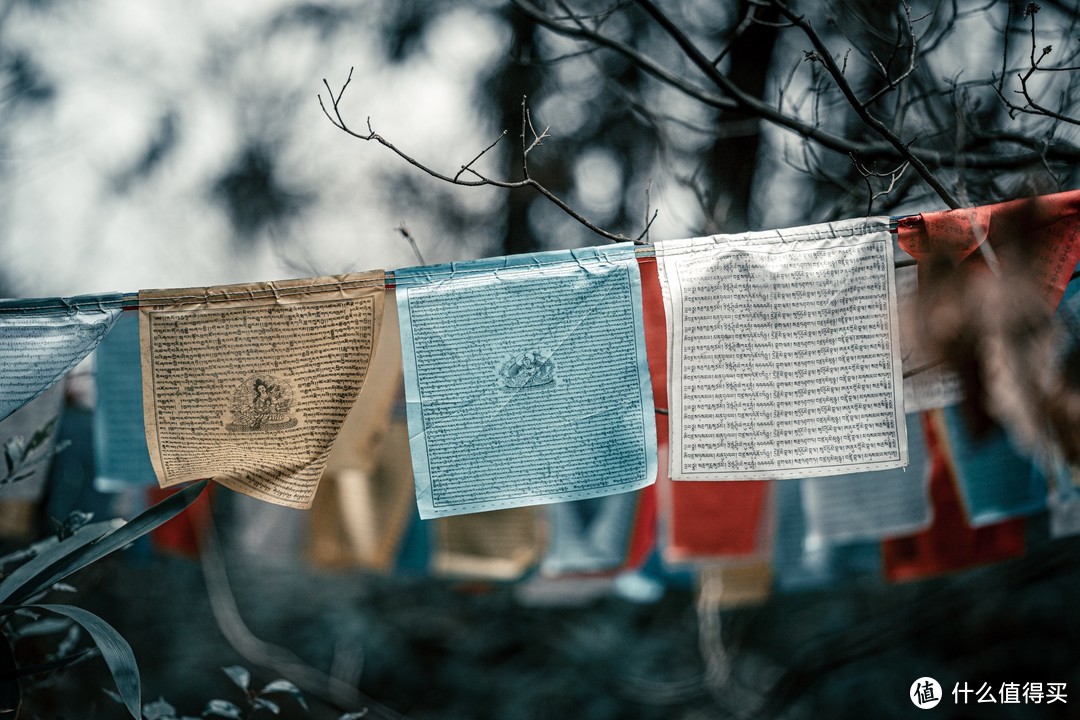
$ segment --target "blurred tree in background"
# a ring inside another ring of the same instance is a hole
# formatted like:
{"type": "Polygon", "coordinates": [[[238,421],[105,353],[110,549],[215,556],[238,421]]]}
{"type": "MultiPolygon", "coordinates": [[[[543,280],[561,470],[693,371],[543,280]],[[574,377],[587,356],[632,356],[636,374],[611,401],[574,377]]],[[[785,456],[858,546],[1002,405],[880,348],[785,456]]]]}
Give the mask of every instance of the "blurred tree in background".
{"type": "MultiPolygon", "coordinates": [[[[677,216],[688,234],[733,232],[866,214],[988,203],[1073,186],[1080,152],[1076,129],[1077,14],[1067,4],[951,3],[802,3],[797,7],[773,1],[652,3],[647,1],[604,4],[517,0],[491,9],[512,32],[509,51],[489,67],[474,103],[491,117],[491,137],[503,128],[516,136],[522,98],[527,96],[534,124],[551,128],[543,151],[529,155],[533,177],[602,228],[633,237],[646,218],[646,188],[654,184],[654,206],[677,216]]],[[[532,235],[532,243],[503,242],[506,248],[573,246],[589,238],[536,199],[524,218],[510,197],[513,232],[532,235]]],[[[520,180],[520,148],[507,141],[496,148],[498,171],[484,170],[491,179],[520,180]]],[[[405,10],[409,19],[390,31],[422,34],[424,23],[405,10]]],[[[421,43],[400,41],[393,48],[421,48],[421,43]]]]}

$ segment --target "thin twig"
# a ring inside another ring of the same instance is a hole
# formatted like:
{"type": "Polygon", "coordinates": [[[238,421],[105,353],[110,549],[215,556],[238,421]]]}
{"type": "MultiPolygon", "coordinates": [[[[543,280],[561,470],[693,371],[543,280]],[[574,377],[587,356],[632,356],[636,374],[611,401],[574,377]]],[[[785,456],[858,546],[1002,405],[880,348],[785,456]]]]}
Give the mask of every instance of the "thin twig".
{"type": "Polygon", "coordinates": [[[905,162],[891,170],[883,172],[868,168],[857,160],[853,155],[851,159],[853,165],[866,184],[868,192],[868,197],[866,215],[870,217],[873,213],[873,204],[878,198],[891,194],[907,169],[910,165],[905,162]],[[888,178],[889,182],[885,189],[875,193],[870,178],[888,178]]]}
{"type": "Polygon", "coordinates": [[[471,160],[460,168],[457,174],[454,175],[454,181],[457,182],[462,174],[468,171],[481,178],[472,168],[473,164],[483,157],[487,152],[491,150],[500,142],[502,138],[508,133],[504,130],[498,137],[471,160]]]}
{"type": "Polygon", "coordinates": [[[320,92],[318,99],[322,112],[333,125],[350,136],[363,141],[373,141],[385,147],[411,165],[434,178],[453,185],[469,187],[481,187],[488,186],[511,190],[522,188],[530,188],[544,197],[580,224],[601,237],[613,242],[630,242],[632,238],[605,230],[586,218],[545,186],[529,175],[527,163],[528,154],[548,137],[548,128],[538,134],[534,129],[524,97],[522,103],[523,112],[522,127],[522,159],[523,179],[517,181],[493,179],[480,173],[472,166],[476,161],[496,145],[501,137],[492,143],[467,164],[460,166],[457,173],[451,176],[434,169],[405,152],[373,129],[370,118],[367,119],[367,133],[359,132],[350,127],[342,115],[340,105],[345,92],[352,80],[353,67],[339,92],[335,93],[325,78],[323,82],[330,99],[329,110],[320,92]],[[526,128],[532,133],[532,140],[526,145],[526,128]],[[462,173],[468,173],[474,179],[462,179],[462,173]]]}
{"type": "MultiPolygon", "coordinates": [[[[862,101],[864,106],[868,107],[886,94],[894,90],[917,69],[918,49],[917,35],[913,26],[918,20],[912,20],[910,5],[905,1],[903,5],[906,17],[906,23],[909,43],[908,64],[905,70],[898,76],[894,78],[890,75],[889,70],[874,57],[886,81],[886,85],[862,101]]],[[[893,58],[898,53],[902,46],[899,36],[893,51],[893,56],[889,60],[889,66],[891,66],[893,58]]]]}
{"type": "Polygon", "coordinates": [[[1038,6],[1030,3],[1025,13],[1029,20],[1029,38],[1028,67],[1022,72],[1017,72],[1016,76],[1020,86],[1018,90],[1012,90],[1013,94],[1021,96],[1026,104],[1019,105],[1008,98],[1004,91],[1004,82],[1006,75],[1009,29],[1008,25],[1011,20],[1011,5],[1007,16],[1001,75],[993,85],[996,93],[1007,109],[1011,118],[1015,118],[1017,114],[1025,114],[1046,117],[1072,125],[1080,125],[1080,119],[1045,107],[1035,99],[1029,86],[1029,81],[1039,72],[1073,72],[1077,66],[1061,66],[1053,68],[1044,68],[1041,63],[1052,51],[1053,45],[1046,45],[1036,57],[1037,46],[1036,16],[1038,12],[1038,6]]]}
{"type": "MultiPolygon", "coordinates": [[[[820,60],[851,107],[865,124],[892,146],[901,157],[908,162],[923,179],[951,209],[960,207],[960,203],[937,176],[929,168],[923,160],[911,151],[910,144],[915,141],[905,142],[888,127],[869,111],[868,107],[860,100],[840,68],[836,64],[828,48],[809,20],[804,16],[796,14],[782,0],[771,0],[780,12],[800,28],[820,56],[820,60]]],[[[652,0],[638,0],[646,4],[652,0]]]]}
{"type": "MultiPolygon", "coordinates": [[[[513,0],[514,6],[544,27],[563,36],[593,43],[613,51],[627,59],[643,72],[664,84],[709,107],[721,110],[741,110],[796,133],[830,150],[844,155],[855,153],[866,162],[878,159],[898,162],[912,155],[924,163],[941,167],[952,167],[958,157],[956,151],[911,146],[906,153],[900,153],[894,144],[883,141],[863,141],[831,133],[803,120],[741,90],[711,64],[712,58],[703,58],[703,64],[710,69],[705,74],[715,83],[720,84],[725,95],[714,94],[669,71],[660,63],[626,44],[583,25],[569,25],[559,22],[528,0],[513,0]]],[[[999,152],[963,153],[963,165],[971,170],[988,169],[1004,170],[1027,167],[1040,161],[1040,154],[1033,152],[1005,153],[999,152]]],[[[1080,161],[1080,147],[1059,141],[1047,148],[1046,156],[1050,161],[1072,163],[1080,161]]]]}
{"type": "Polygon", "coordinates": [[[427,264],[424,257],[421,252],[415,239],[407,227],[403,220],[396,229],[399,234],[408,242],[418,262],[418,264],[422,266],[427,264]]]}

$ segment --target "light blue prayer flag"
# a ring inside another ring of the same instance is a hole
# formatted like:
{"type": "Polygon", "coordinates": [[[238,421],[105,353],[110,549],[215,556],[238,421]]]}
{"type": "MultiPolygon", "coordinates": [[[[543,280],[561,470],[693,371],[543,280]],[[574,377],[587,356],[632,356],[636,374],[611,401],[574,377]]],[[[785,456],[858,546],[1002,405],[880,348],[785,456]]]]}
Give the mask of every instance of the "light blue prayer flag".
{"type": "Polygon", "coordinates": [[[874,540],[911,534],[928,527],[932,519],[928,482],[927,453],[919,413],[909,413],[906,417],[909,457],[909,465],[905,468],[808,479],[801,481],[808,537],[828,543],[837,544],[874,540]]]}
{"type": "Polygon", "coordinates": [[[432,521],[423,521],[414,508],[413,516],[409,519],[398,550],[393,567],[395,573],[401,575],[426,575],[430,568],[432,521]]]}
{"type": "MultiPolygon", "coordinates": [[[[1057,538],[1080,534],[1080,464],[1069,465],[1063,457],[1043,457],[1042,465],[1047,466],[1052,485],[1048,497],[1048,505],[1051,536],[1057,538]]],[[[1055,357],[1063,369],[1069,369],[1070,359],[1080,357],[1080,280],[1068,283],[1057,311],[1058,319],[1065,328],[1055,357]]]]}
{"type": "Polygon", "coordinates": [[[1042,473],[1033,471],[1033,463],[1015,449],[1002,429],[995,426],[985,438],[976,439],[970,434],[960,406],[952,406],[943,410],[949,448],[951,452],[958,488],[971,525],[977,527],[1016,517],[1040,512],[1046,508],[1047,494],[1047,483],[1042,473]]]}
{"type": "Polygon", "coordinates": [[[418,506],[423,518],[595,497],[639,489],[655,481],[657,461],[653,402],[644,342],[639,275],[633,245],[626,243],[604,247],[540,253],[405,269],[396,272],[409,432],[418,506]]]}
{"type": "Polygon", "coordinates": [[[1080,467],[1070,467],[1059,459],[1052,469],[1052,488],[1048,494],[1049,528],[1051,537],[1058,538],[1080,535],[1080,488],[1076,487],[1080,479],[1080,467]]]}
{"type": "Polygon", "coordinates": [[[109,334],[98,346],[95,365],[97,390],[94,426],[94,444],[96,459],[95,488],[101,492],[116,492],[136,486],[156,485],[156,475],[152,466],[147,445],[144,423],[138,316],[137,312],[127,312],[120,317],[109,334]]]}
{"type": "Polygon", "coordinates": [[[776,536],[773,546],[774,589],[779,593],[794,592],[831,587],[865,576],[881,577],[881,546],[879,542],[867,542],[833,545],[808,536],[802,501],[801,485],[805,480],[774,481],[776,509],[776,536]]]}
{"type": "Polygon", "coordinates": [[[539,567],[544,575],[555,575],[611,571],[620,568],[625,562],[638,500],[636,493],[622,493],[603,497],[553,504],[546,507],[549,533],[546,553],[539,567]]]}
{"type": "Polygon", "coordinates": [[[51,386],[91,352],[108,332],[121,311],[123,297],[120,293],[66,298],[10,299],[0,300],[0,421],[35,398],[51,386]]]}

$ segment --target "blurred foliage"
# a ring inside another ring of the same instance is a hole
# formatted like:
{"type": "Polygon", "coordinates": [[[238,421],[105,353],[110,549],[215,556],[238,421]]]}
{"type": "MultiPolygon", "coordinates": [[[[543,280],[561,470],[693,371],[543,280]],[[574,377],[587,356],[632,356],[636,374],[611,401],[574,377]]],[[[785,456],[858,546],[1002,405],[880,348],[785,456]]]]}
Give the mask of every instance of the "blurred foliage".
{"type": "Polygon", "coordinates": [[[74,514],[58,528],[56,535],[0,557],[0,568],[5,569],[0,585],[0,633],[4,637],[0,649],[0,696],[8,702],[5,707],[18,707],[23,693],[51,680],[51,674],[85,660],[86,650],[76,650],[77,634],[72,635],[73,625],[44,621],[41,614],[60,615],[85,630],[110,671],[121,701],[134,718],[140,718],[141,683],[136,660],[129,644],[116,630],[97,615],[74,605],[42,602],[51,592],[71,592],[75,590],[62,582],[70,576],[133,542],[183,511],[206,488],[204,481],[189,486],[127,522],[116,520],[91,523],[85,514],[74,514]],[[20,662],[14,648],[18,639],[67,632],[55,651],[39,662],[20,662]]]}
{"type": "Polygon", "coordinates": [[[287,189],[276,164],[275,153],[265,145],[256,143],[244,147],[228,170],[213,186],[213,193],[224,207],[235,231],[242,238],[257,237],[263,229],[282,222],[300,213],[307,202],[303,195],[287,189]]]}
{"type": "MultiPolygon", "coordinates": [[[[216,698],[208,700],[198,718],[224,718],[228,720],[244,720],[248,718],[277,716],[285,718],[310,718],[308,704],[300,690],[289,681],[282,679],[274,680],[257,690],[251,686],[252,675],[246,668],[239,666],[229,666],[221,669],[236,688],[240,690],[243,698],[240,704],[226,699],[216,698]],[[283,705],[283,699],[287,699],[289,704],[283,705]]],[[[196,717],[180,714],[174,706],[160,697],[157,701],[142,705],[142,719],[147,720],[197,720],[196,717]]],[[[338,716],[338,720],[358,720],[367,715],[366,711],[346,712],[338,716]]],[[[123,698],[109,690],[105,692],[117,702],[123,703],[123,698]]]]}
{"type": "Polygon", "coordinates": [[[3,472],[0,476],[0,486],[29,478],[33,474],[35,466],[49,461],[58,453],[63,451],[66,445],[60,444],[50,448],[46,451],[40,452],[49,442],[55,433],[58,418],[53,418],[42,427],[35,431],[28,440],[21,435],[15,435],[7,439],[3,444],[4,466],[3,472]]]}

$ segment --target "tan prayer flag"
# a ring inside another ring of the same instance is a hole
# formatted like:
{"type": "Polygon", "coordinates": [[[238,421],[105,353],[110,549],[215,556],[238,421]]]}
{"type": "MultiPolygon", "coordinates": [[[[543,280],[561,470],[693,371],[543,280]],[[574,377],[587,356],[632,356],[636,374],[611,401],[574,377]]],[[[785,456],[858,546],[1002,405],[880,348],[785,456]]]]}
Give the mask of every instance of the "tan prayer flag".
{"type": "Polygon", "coordinates": [[[757,605],[764,603],[772,593],[772,568],[769,561],[757,561],[729,563],[707,566],[700,569],[698,576],[699,605],[716,610],[757,605]]]}
{"type": "Polygon", "coordinates": [[[520,507],[480,513],[439,518],[434,521],[436,540],[434,570],[437,575],[464,578],[503,580],[516,580],[526,573],[539,559],[542,551],[542,536],[538,513],[535,507],[520,507]]]}
{"type": "Polygon", "coordinates": [[[309,529],[309,556],[320,567],[366,567],[386,571],[391,569],[402,536],[415,511],[415,503],[407,426],[404,420],[392,421],[395,403],[404,406],[400,341],[393,290],[388,290],[378,349],[371,364],[367,382],[344,423],[327,461],[319,493],[314,501],[309,529]]]}
{"type": "Polygon", "coordinates": [[[334,439],[364,383],[377,342],[384,301],[384,272],[373,272],[221,287],[140,291],[139,296],[144,409],[147,440],[153,466],[162,487],[209,477],[231,489],[275,504],[308,509],[334,439]]]}
{"type": "Polygon", "coordinates": [[[359,567],[391,572],[405,532],[416,511],[406,423],[402,420],[389,423],[377,446],[377,461],[370,472],[359,469],[326,471],[312,509],[309,533],[309,557],[317,567],[332,569],[359,567]]]}

